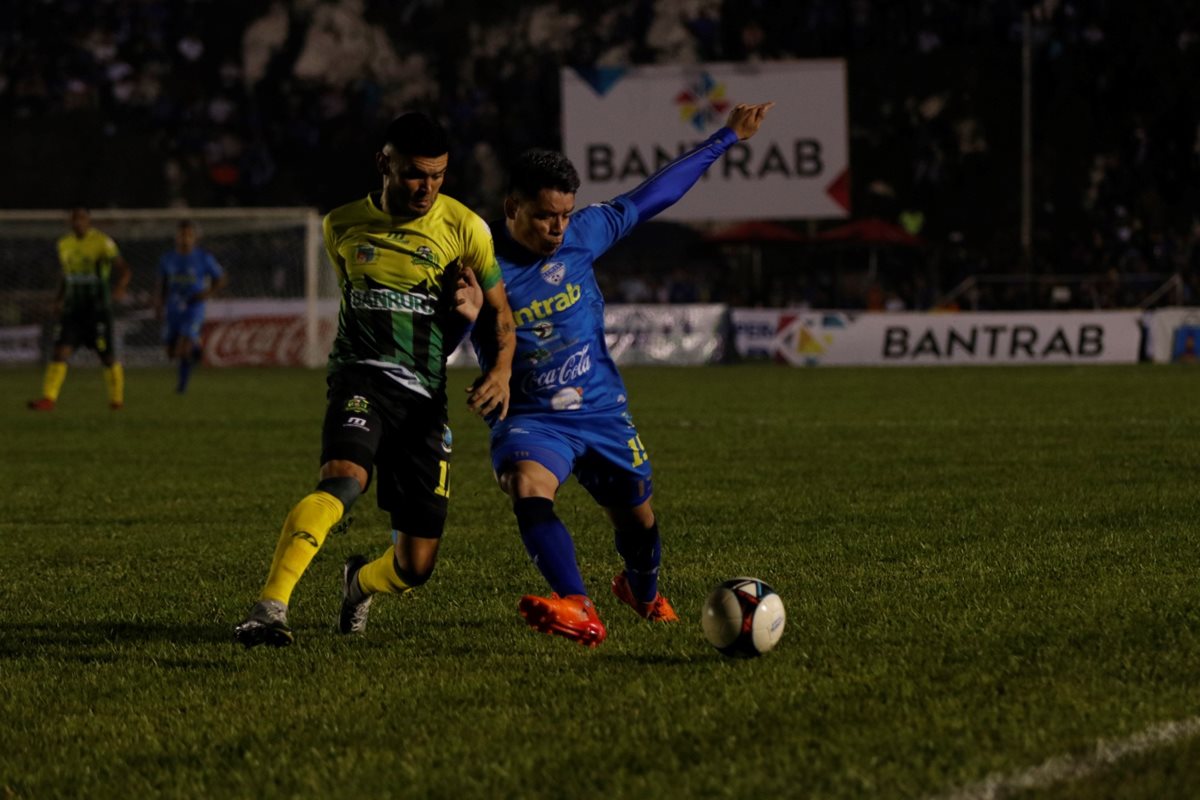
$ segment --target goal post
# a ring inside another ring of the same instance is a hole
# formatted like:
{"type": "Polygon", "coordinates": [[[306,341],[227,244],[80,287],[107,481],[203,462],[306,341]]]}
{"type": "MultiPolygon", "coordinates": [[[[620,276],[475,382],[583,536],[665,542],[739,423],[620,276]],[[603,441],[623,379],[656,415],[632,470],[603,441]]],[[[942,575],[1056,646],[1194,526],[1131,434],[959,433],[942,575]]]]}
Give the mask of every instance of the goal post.
{"type": "MultiPolygon", "coordinates": [[[[96,209],[91,212],[93,227],[112,237],[133,271],[127,299],[114,303],[116,351],[123,362],[134,365],[162,364],[167,360],[161,340],[161,323],[154,315],[155,294],[159,291],[158,266],[160,258],[174,247],[176,227],[181,220],[192,220],[199,232],[199,245],[213,253],[227,274],[228,285],[206,305],[206,361],[214,365],[268,364],[318,366],[324,363],[335,325],[338,293],[335,276],[324,253],[319,212],[309,207],[253,208],[96,209]]],[[[46,356],[53,319],[54,294],[60,270],[55,242],[69,231],[68,210],[0,210],[0,364],[37,362],[46,356]]],[[[80,364],[97,363],[89,356],[79,356],[80,364]]]]}

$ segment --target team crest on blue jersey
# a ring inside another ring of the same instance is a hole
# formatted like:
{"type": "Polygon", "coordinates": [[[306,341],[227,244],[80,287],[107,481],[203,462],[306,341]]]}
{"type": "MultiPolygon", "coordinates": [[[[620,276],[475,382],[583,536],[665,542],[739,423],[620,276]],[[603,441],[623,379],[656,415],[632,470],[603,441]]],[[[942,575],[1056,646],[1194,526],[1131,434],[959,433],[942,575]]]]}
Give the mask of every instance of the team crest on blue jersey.
{"type": "Polygon", "coordinates": [[[548,283],[554,286],[559,286],[562,282],[566,273],[566,265],[562,262],[550,262],[543,265],[540,269],[541,278],[548,283]]]}
{"type": "Polygon", "coordinates": [[[344,410],[349,412],[361,414],[366,413],[369,409],[369,401],[364,397],[359,395],[355,395],[348,400],[345,405],[344,410]]]}
{"type": "Polygon", "coordinates": [[[448,453],[452,453],[452,433],[450,428],[448,425],[444,425],[441,445],[444,452],[448,453]]]}
{"type": "Polygon", "coordinates": [[[419,246],[412,257],[414,264],[436,267],[439,266],[436,256],[429,246],[419,246]]]}
{"type": "Polygon", "coordinates": [[[377,256],[376,249],[373,245],[367,244],[361,244],[356,246],[355,255],[355,263],[360,264],[366,264],[375,261],[377,256]]]}
{"type": "Polygon", "coordinates": [[[554,331],[554,326],[551,322],[542,320],[536,323],[532,328],[533,332],[538,339],[545,340],[550,339],[554,331]]]}

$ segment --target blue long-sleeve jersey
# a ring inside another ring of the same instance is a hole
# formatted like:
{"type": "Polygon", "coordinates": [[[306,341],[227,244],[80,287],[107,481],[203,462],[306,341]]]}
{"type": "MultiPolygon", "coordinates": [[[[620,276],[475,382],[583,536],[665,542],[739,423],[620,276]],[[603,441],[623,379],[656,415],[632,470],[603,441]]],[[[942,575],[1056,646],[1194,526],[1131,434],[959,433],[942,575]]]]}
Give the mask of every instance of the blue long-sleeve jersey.
{"type": "MultiPolygon", "coordinates": [[[[608,351],[604,335],[604,301],[594,275],[594,261],[636,226],[681,199],[711,164],[739,139],[731,129],[723,127],[698,147],[675,160],[634,189],[607,202],[588,206],[572,216],[561,246],[552,256],[540,257],[513,240],[503,220],[492,225],[497,255],[517,329],[509,414],[548,412],[623,410],[627,400],[625,385],[608,351]]],[[[488,344],[473,330],[471,342],[485,372],[493,366],[488,344]]]]}

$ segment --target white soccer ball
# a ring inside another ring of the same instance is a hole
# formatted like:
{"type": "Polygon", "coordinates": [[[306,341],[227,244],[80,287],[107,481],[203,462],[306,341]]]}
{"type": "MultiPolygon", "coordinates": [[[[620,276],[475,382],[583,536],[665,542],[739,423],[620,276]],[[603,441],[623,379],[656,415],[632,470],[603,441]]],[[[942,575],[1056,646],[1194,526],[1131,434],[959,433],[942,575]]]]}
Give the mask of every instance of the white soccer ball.
{"type": "Polygon", "coordinates": [[[786,616],[782,601],[772,588],[762,581],[751,577],[739,577],[724,582],[715,588],[705,602],[702,614],[702,627],[709,642],[724,655],[740,658],[752,658],[763,654],[774,648],[783,634],[786,616]]]}

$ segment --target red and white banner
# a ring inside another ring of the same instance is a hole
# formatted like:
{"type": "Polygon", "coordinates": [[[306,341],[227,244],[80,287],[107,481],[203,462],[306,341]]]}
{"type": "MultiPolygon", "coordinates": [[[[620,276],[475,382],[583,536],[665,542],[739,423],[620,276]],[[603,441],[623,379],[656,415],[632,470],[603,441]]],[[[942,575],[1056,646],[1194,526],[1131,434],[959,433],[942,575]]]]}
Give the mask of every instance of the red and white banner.
{"type": "MultiPolygon", "coordinates": [[[[312,359],[307,359],[307,328],[311,309],[302,298],[219,299],[209,303],[202,331],[205,364],[215,366],[311,366],[312,359]]],[[[317,351],[320,355],[319,363],[323,364],[336,332],[337,299],[322,299],[316,306],[317,351]]]]}
{"type": "Polygon", "coordinates": [[[772,359],[794,365],[873,365],[884,366],[1028,364],[1095,364],[1136,363],[1142,342],[1139,311],[1089,312],[871,313],[832,311],[773,309],[732,309],[736,351],[743,357],[772,359]]]}
{"type": "MultiPolygon", "coordinates": [[[[307,351],[306,336],[306,320],[302,315],[288,316],[251,316],[239,318],[226,318],[206,321],[202,330],[204,345],[204,363],[211,366],[304,366],[307,351]]],[[[335,322],[326,317],[318,321],[321,338],[333,340],[335,322]]]]}
{"type": "Polygon", "coordinates": [[[850,213],[846,70],[844,60],[809,60],[765,63],[717,63],[629,68],[603,67],[580,70],[565,68],[561,73],[563,148],[580,173],[579,205],[607,200],[631,189],[720,128],[735,104],[776,101],[757,135],[729,149],[682,200],[661,213],[662,219],[711,220],[844,218],[850,213]]]}

